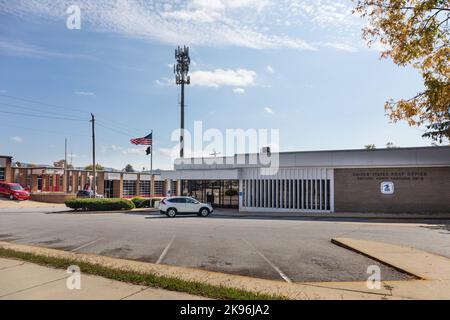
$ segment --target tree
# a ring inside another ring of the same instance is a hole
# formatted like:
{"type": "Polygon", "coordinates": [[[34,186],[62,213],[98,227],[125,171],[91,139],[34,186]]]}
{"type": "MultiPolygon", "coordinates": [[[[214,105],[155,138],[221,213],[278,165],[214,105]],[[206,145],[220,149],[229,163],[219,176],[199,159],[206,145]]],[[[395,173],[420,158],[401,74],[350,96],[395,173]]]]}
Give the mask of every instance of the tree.
{"type": "MultiPolygon", "coordinates": [[[[65,161],[64,159],[53,163],[54,167],[63,168],[65,167],[65,161]]],[[[67,169],[73,169],[73,165],[69,164],[67,165],[67,169]]]]}
{"type": "Polygon", "coordinates": [[[386,148],[389,149],[397,149],[400,147],[396,146],[393,142],[387,142],[386,144],[386,148]]]}
{"type": "MultiPolygon", "coordinates": [[[[101,165],[97,163],[96,166],[96,170],[101,171],[105,170],[103,169],[105,168],[101,165]]],[[[87,166],[84,169],[88,171],[93,170],[93,165],[91,164],[87,166]]]]}
{"type": "Polygon", "coordinates": [[[425,125],[427,129],[423,136],[439,142],[450,138],[450,5],[449,0],[353,0],[357,3],[354,11],[369,20],[369,26],[363,29],[363,36],[370,46],[379,41],[386,49],[381,54],[381,58],[391,58],[396,65],[403,66],[410,65],[418,69],[422,76],[424,85],[424,89],[412,97],[401,99],[397,101],[392,100],[386,101],[385,108],[390,118],[393,122],[404,120],[411,126],[418,126],[425,125]]]}
{"type": "Polygon", "coordinates": [[[131,164],[127,164],[125,168],[123,170],[126,172],[135,172],[135,171],[132,165],[131,164]]]}
{"type": "Polygon", "coordinates": [[[365,149],[369,150],[373,150],[376,149],[376,145],[374,144],[367,144],[369,145],[365,145],[365,149]]]}

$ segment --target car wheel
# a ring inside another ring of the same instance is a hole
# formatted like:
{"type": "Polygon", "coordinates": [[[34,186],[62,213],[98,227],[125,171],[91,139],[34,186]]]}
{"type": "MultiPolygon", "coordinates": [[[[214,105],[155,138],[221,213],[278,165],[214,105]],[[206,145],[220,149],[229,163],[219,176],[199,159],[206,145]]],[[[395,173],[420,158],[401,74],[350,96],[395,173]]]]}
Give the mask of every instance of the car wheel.
{"type": "Polygon", "coordinates": [[[14,196],[11,194],[10,193],[9,199],[11,200],[15,200],[14,196]]]}
{"type": "Polygon", "coordinates": [[[199,215],[199,216],[204,217],[205,217],[209,216],[210,212],[208,208],[202,208],[201,210],[200,208],[199,215]]]}
{"type": "Polygon", "coordinates": [[[177,213],[176,209],[172,208],[170,208],[169,210],[168,208],[166,215],[171,218],[174,218],[175,217],[177,213]]]}

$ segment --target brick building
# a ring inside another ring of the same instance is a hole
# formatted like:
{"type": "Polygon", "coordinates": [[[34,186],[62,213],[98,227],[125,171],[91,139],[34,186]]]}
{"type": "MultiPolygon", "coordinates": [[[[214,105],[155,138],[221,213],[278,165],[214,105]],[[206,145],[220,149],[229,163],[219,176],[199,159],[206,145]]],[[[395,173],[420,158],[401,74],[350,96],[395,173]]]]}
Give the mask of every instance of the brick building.
{"type": "MultiPolygon", "coordinates": [[[[241,154],[230,157],[179,159],[174,163],[175,170],[158,172],[151,177],[149,173],[142,172],[132,173],[99,171],[97,177],[97,191],[107,197],[160,196],[170,194],[189,195],[218,207],[238,208],[242,212],[342,212],[426,213],[450,213],[450,147],[419,147],[413,148],[295,152],[284,152],[271,154],[272,161],[276,159],[276,171],[266,174],[267,164],[261,164],[261,154],[241,154]]],[[[0,180],[20,183],[31,190],[33,199],[51,202],[61,202],[66,198],[72,196],[79,190],[89,188],[92,180],[92,172],[81,170],[69,170],[65,173],[63,168],[21,168],[11,167],[11,157],[0,157],[0,180]]]]}
{"type": "MultiPolygon", "coordinates": [[[[0,157],[0,181],[12,182],[20,184],[31,191],[33,201],[34,200],[49,202],[62,202],[66,199],[73,196],[80,190],[90,190],[93,179],[93,171],[69,169],[65,171],[64,168],[52,167],[18,167],[12,166],[11,157],[0,157]]],[[[108,198],[121,198],[144,197],[163,197],[170,191],[170,187],[176,190],[176,184],[168,185],[161,177],[160,173],[156,170],[153,176],[146,172],[138,172],[130,173],[118,171],[97,171],[96,187],[97,193],[101,194],[108,198]]]]}
{"type": "Polygon", "coordinates": [[[271,153],[270,158],[276,162],[276,171],[270,172],[267,162],[261,160],[263,154],[243,154],[230,157],[176,160],[174,171],[162,173],[162,177],[179,181],[179,194],[191,195],[202,201],[209,202],[218,207],[236,207],[242,212],[338,212],[430,213],[437,212],[450,213],[450,147],[418,147],[389,149],[292,152],[271,153]]]}

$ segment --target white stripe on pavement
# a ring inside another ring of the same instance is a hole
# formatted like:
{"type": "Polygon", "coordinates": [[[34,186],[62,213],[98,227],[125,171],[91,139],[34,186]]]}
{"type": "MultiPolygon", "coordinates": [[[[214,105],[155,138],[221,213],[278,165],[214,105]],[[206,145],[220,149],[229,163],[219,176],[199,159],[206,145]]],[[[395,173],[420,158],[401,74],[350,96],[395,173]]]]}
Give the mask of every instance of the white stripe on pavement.
{"type": "Polygon", "coordinates": [[[100,239],[97,239],[93,241],[86,243],[76,248],[71,250],[71,252],[75,252],[91,245],[101,240],[103,238],[98,238],[100,239]]]}
{"type": "Polygon", "coordinates": [[[290,283],[292,282],[288,276],[287,276],[274,264],[263,254],[251,243],[246,239],[243,239],[246,243],[258,253],[272,268],[277,271],[282,278],[287,282],[290,283]]]}
{"type": "Polygon", "coordinates": [[[166,255],[174,240],[176,236],[177,235],[174,235],[161,254],[156,263],[156,264],[160,264],[162,262],[166,255]]]}

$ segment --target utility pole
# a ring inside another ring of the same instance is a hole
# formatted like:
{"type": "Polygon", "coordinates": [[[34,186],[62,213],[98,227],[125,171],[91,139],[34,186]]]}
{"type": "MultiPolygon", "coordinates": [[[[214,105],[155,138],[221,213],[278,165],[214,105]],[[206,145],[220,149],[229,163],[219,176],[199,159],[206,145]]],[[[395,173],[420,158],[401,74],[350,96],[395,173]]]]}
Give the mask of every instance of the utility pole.
{"type": "Polygon", "coordinates": [[[92,146],[93,166],[93,179],[91,188],[95,198],[96,194],[96,168],[95,149],[95,117],[91,112],[92,131],[92,146]]]}
{"type": "Polygon", "coordinates": [[[151,131],[152,139],[152,143],[150,147],[151,148],[150,151],[151,152],[150,157],[150,177],[151,181],[150,192],[150,198],[152,198],[153,197],[155,188],[154,187],[153,167],[153,128],[151,131]]]}
{"type": "Polygon", "coordinates": [[[185,103],[184,94],[185,86],[190,84],[189,68],[190,62],[189,51],[189,47],[184,46],[183,48],[179,47],[175,50],[175,58],[177,63],[174,67],[174,73],[176,76],[176,84],[181,86],[181,102],[180,109],[181,107],[180,124],[180,158],[184,158],[184,128],[185,130],[184,121],[184,113],[185,103]]]}
{"type": "Polygon", "coordinates": [[[67,167],[68,169],[67,162],[67,138],[65,138],[65,150],[64,167],[64,179],[65,183],[63,184],[65,189],[64,192],[66,193],[68,190],[68,182],[67,167]]]}

